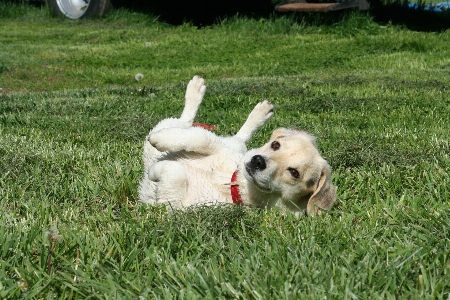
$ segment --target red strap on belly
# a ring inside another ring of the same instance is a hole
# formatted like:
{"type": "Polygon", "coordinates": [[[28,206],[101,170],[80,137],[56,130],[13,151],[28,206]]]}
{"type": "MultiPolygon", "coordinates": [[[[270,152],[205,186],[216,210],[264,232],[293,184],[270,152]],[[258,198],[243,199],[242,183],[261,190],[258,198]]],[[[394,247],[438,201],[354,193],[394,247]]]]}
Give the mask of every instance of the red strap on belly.
{"type": "Polygon", "coordinates": [[[191,125],[194,127],[201,127],[205,129],[210,131],[213,130],[217,130],[217,127],[213,125],[209,125],[197,122],[196,122],[191,125]]]}
{"type": "Polygon", "coordinates": [[[243,204],[239,190],[239,186],[236,181],[237,177],[238,170],[236,170],[233,174],[231,180],[231,189],[230,187],[233,203],[238,204],[243,204]]]}

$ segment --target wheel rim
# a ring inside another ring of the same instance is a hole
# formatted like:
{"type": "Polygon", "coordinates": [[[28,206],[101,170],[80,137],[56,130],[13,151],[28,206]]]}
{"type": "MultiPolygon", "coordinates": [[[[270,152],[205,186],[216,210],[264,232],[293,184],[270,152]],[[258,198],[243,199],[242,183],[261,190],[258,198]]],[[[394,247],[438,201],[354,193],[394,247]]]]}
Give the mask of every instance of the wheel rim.
{"type": "Polygon", "coordinates": [[[73,19],[77,19],[83,16],[89,6],[90,0],[57,0],[57,3],[62,13],[69,18],[73,19]]]}

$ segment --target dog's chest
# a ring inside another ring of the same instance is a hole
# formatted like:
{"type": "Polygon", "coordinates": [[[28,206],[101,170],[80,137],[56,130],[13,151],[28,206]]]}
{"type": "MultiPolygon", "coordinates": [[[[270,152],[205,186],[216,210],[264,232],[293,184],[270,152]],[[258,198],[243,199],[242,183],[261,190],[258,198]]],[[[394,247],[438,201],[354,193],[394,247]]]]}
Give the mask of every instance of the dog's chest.
{"type": "Polygon", "coordinates": [[[180,160],[181,163],[185,166],[188,176],[188,196],[186,200],[191,204],[213,203],[218,202],[227,203],[232,203],[231,193],[230,188],[231,178],[233,174],[237,169],[242,157],[240,154],[226,154],[220,153],[218,154],[205,157],[187,158],[187,157],[180,160]]]}

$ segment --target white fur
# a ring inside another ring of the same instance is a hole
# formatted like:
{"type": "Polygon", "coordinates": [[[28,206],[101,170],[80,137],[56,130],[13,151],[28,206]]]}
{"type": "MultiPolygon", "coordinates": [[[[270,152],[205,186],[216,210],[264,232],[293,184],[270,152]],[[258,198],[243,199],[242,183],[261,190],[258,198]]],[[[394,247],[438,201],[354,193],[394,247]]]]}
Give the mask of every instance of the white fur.
{"type": "Polygon", "coordinates": [[[220,137],[200,127],[191,127],[206,90],[204,80],[198,76],[194,76],[187,86],[185,106],[180,118],[169,118],[158,123],[150,132],[145,142],[143,155],[144,167],[144,176],[141,182],[139,193],[141,202],[164,204],[176,209],[198,204],[233,203],[230,190],[232,174],[238,169],[237,183],[244,204],[260,207],[272,207],[280,200],[289,210],[298,211],[306,209],[309,214],[315,214],[315,206],[325,209],[330,208],[335,199],[335,191],[330,179],[329,166],[320,156],[313,137],[303,132],[281,129],[274,131],[271,140],[261,148],[247,152],[246,144],[255,132],[273,117],[273,106],[268,100],[258,103],[248,117],[244,124],[235,136],[227,137],[220,137]],[[303,176],[294,178],[285,171],[295,167],[303,176]],[[273,151],[270,146],[274,139],[279,139],[282,148],[273,151]],[[255,164],[255,156],[264,161],[261,166],[255,164]]]}

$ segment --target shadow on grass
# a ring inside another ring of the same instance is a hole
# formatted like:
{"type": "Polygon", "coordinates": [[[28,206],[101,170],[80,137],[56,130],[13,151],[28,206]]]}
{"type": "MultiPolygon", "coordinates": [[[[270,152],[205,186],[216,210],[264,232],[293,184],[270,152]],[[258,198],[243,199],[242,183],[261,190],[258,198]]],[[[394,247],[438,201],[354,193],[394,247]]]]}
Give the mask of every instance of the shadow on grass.
{"type": "MultiPolygon", "coordinates": [[[[124,7],[135,11],[144,12],[159,16],[160,20],[173,25],[177,25],[188,22],[198,26],[206,26],[211,25],[222,19],[238,15],[256,18],[275,16],[288,15],[301,22],[307,25],[327,25],[334,24],[340,20],[344,15],[348,14],[349,10],[325,13],[279,13],[274,11],[275,4],[281,1],[265,0],[193,0],[189,1],[179,0],[151,1],[133,0],[112,0],[114,7],[124,7]]],[[[450,28],[450,11],[439,13],[430,12],[423,9],[424,5],[419,1],[419,9],[409,9],[407,6],[408,0],[372,0],[370,3],[370,14],[376,22],[383,23],[392,23],[398,25],[403,25],[412,30],[423,31],[443,31],[450,28]]],[[[321,2],[318,0],[312,0],[309,2],[321,2]]]]}
{"type": "Polygon", "coordinates": [[[179,25],[183,23],[188,22],[198,26],[208,26],[218,22],[218,20],[234,16],[237,14],[249,17],[268,17],[274,12],[274,4],[269,0],[216,0],[212,1],[208,0],[193,0],[189,1],[179,0],[150,1],[134,0],[112,0],[114,7],[123,7],[132,10],[149,13],[159,17],[161,21],[174,25],[179,25]]]}
{"type": "Polygon", "coordinates": [[[371,8],[371,14],[376,22],[381,23],[391,23],[395,25],[403,25],[412,30],[419,31],[428,31],[437,32],[444,31],[450,28],[450,10],[438,13],[430,11],[424,9],[426,2],[421,0],[417,1],[409,1],[410,2],[418,3],[418,8],[416,9],[409,8],[407,0],[388,0],[386,3],[381,0],[373,0],[370,2],[371,8]]]}
{"type": "MultiPolygon", "coordinates": [[[[110,0],[115,8],[125,8],[132,11],[158,16],[160,21],[173,25],[180,25],[184,23],[190,23],[197,26],[208,26],[237,15],[259,19],[274,16],[289,16],[298,22],[308,25],[334,25],[353,12],[352,9],[326,13],[279,13],[274,10],[275,5],[282,0],[192,0],[188,1],[182,0],[161,0],[157,1],[143,0],[110,0]]],[[[425,10],[426,0],[370,0],[370,9],[369,14],[376,23],[391,23],[395,25],[402,25],[411,30],[420,31],[440,32],[450,29],[450,10],[438,13],[425,10]],[[408,2],[418,3],[418,9],[408,8],[408,2]]],[[[7,3],[24,4],[41,7],[45,5],[45,0],[2,0],[7,3]]],[[[322,0],[308,0],[308,2],[325,2],[322,0]]],[[[4,11],[0,15],[5,15],[4,11]]]]}

